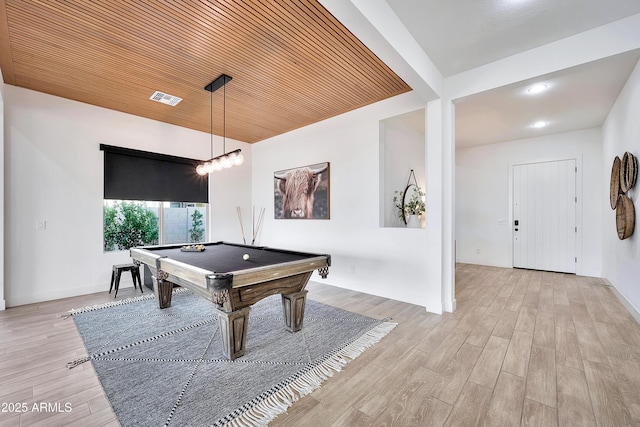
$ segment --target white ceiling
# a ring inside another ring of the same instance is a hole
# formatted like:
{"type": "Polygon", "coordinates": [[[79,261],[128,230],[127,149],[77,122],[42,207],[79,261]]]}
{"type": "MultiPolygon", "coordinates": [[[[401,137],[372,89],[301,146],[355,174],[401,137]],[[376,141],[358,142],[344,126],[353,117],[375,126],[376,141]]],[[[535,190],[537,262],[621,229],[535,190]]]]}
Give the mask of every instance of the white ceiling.
{"type": "Polygon", "coordinates": [[[456,146],[460,148],[528,138],[601,126],[606,118],[618,95],[640,57],[640,51],[633,51],[518,83],[471,96],[456,102],[456,146]],[[545,83],[548,89],[541,93],[532,95],[526,91],[535,83],[545,83]],[[549,124],[540,130],[530,126],[537,121],[545,121],[549,124]]]}
{"type": "MultiPolygon", "coordinates": [[[[423,0],[419,1],[385,0],[445,78],[462,72],[640,13],[640,0],[423,0]]],[[[602,124],[631,72],[640,58],[640,52],[633,51],[515,84],[478,94],[456,101],[456,144],[458,148],[526,138],[598,126],[602,124]],[[537,96],[525,96],[527,85],[545,81],[550,89],[537,96]],[[548,121],[550,125],[542,129],[532,129],[530,124],[538,120],[548,121]]]]}
{"type": "Polygon", "coordinates": [[[396,0],[386,1],[444,76],[450,76],[590,29],[598,27],[640,12],[640,1],[636,0],[424,0],[417,1],[396,0]]]}

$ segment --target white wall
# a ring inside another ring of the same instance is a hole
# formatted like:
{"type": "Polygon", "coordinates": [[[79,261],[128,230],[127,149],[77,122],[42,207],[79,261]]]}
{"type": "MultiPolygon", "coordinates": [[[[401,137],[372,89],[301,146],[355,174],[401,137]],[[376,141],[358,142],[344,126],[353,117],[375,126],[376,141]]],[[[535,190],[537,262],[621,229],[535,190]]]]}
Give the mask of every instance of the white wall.
{"type": "Polygon", "coordinates": [[[510,184],[512,166],[516,164],[575,158],[578,166],[577,186],[578,206],[577,223],[578,227],[577,252],[578,259],[577,274],[592,276],[601,276],[601,244],[602,202],[608,200],[604,193],[605,187],[600,177],[602,173],[601,151],[602,147],[602,135],[599,127],[585,130],[456,150],[456,236],[457,258],[459,262],[507,267],[512,267],[512,226],[510,184]]]}
{"type": "MultiPolygon", "coordinates": [[[[209,158],[210,138],[208,134],[11,86],[4,85],[5,134],[5,259],[5,295],[7,306],[12,306],[108,290],[112,265],[131,261],[127,252],[102,253],[103,172],[103,154],[99,149],[100,143],[199,159],[209,158]],[[36,221],[46,221],[46,230],[36,231],[36,221]]],[[[234,206],[241,205],[248,211],[250,204],[251,149],[248,144],[227,140],[227,150],[242,147],[247,160],[243,166],[226,174],[213,175],[210,187],[213,220],[212,239],[230,239],[234,237],[232,231],[238,224],[234,206]]],[[[131,279],[124,276],[122,286],[131,286],[131,279]]]]}
{"type": "Polygon", "coordinates": [[[5,296],[4,287],[5,289],[4,252],[4,202],[5,186],[4,171],[5,167],[4,156],[5,151],[4,134],[4,94],[3,86],[4,86],[1,74],[0,75],[0,178],[0,258],[0,310],[5,310],[6,306],[5,296]]]}
{"type": "MultiPolygon", "coordinates": [[[[252,150],[250,144],[237,141],[227,138],[226,145],[226,153],[240,147],[245,160],[243,165],[210,174],[210,202],[209,206],[210,216],[210,241],[223,241],[239,243],[243,243],[241,230],[236,207],[240,207],[247,243],[250,243],[251,215],[252,200],[251,185],[252,150]]],[[[214,155],[223,154],[223,145],[220,139],[216,137],[214,155]]]]}
{"type": "MultiPolygon", "coordinates": [[[[635,187],[626,194],[633,200],[636,214],[636,227],[633,235],[628,239],[620,241],[617,236],[615,220],[615,211],[611,210],[608,197],[603,200],[601,206],[603,213],[602,245],[603,275],[619,292],[640,321],[640,264],[640,205],[638,201],[640,197],[640,183],[636,183],[635,187]]],[[[615,156],[622,158],[625,151],[629,151],[637,157],[640,157],[640,93],[640,62],[634,70],[610,112],[603,126],[603,147],[601,180],[603,184],[607,186],[607,197],[612,164],[615,156]]]]}
{"type": "MultiPolygon", "coordinates": [[[[440,283],[427,284],[426,276],[426,230],[380,227],[379,209],[380,181],[379,121],[396,115],[426,107],[415,93],[407,93],[253,145],[253,199],[257,206],[266,208],[265,220],[259,237],[259,243],[269,246],[332,254],[332,265],[326,283],[370,294],[379,295],[428,307],[442,307],[441,301],[430,300],[431,288],[437,288],[436,299],[440,298],[440,283]],[[274,171],[312,164],[330,161],[330,220],[290,220],[274,219],[273,176],[274,171]]],[[[314,274],[313,280],[323,281],[314,274]]]]}

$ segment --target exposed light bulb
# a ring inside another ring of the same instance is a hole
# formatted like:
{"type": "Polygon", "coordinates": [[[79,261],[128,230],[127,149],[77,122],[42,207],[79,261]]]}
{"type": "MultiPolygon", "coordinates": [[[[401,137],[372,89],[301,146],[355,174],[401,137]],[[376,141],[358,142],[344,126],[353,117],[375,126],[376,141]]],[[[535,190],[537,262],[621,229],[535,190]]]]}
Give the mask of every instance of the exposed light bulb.
{"type": "Polygon", "coordinates": [[[198,166],[197,164],[196,170],[197,174],[202,176],[207,174],[207,171],[204,165],[203,164],[199,164],[198,166]]]}
{"type": "Polygon", "coordinates": [[[224,155],[220,160],[223,168],[228,169],[232,167],[233,166],[233,162],[231,159],[228,155],[224,155]]]}
{"type": "Polygon", "coordinates": [[[212,165],[211,162],[206,162],[204,165],[204,167],[207,173],[211,173],[215,170],[214,169],[212,165]]]}
{"type": "Polygon", "coordinates": [[[244,161],[244,157],[241,152],[240,154],[238,151],[233,157],[233,164],[237,166],[242,165],[244,161]]]}

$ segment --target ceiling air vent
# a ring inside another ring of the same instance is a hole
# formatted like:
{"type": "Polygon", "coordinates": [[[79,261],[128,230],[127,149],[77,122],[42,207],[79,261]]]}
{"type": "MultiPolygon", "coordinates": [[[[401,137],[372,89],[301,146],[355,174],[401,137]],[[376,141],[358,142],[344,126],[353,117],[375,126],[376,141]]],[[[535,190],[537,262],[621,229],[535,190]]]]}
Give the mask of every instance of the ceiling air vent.
{"type": "Polygon", "coordinates": [[[148,99],[172,106],[174,106],[178,104],[178,103],[182,101],[182,98],[164,93],[159,91],[157,91],[153,93],[153,95],[148,99]]]}

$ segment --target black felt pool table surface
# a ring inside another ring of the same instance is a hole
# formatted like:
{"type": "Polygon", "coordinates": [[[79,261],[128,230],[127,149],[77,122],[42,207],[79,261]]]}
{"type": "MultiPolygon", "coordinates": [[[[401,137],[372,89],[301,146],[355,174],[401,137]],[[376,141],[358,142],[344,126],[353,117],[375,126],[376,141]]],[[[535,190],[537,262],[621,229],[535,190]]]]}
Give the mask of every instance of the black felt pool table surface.
{"type": "Polygon", "coordinates": [[[198,252],[186,252],[181,250],[181,246],[144,248],[156,254],[216,273],[224,273],[274,265],[316,257],[321,255],[308,253],[260,247],[225,243],[204,243],[205,250],[198,252]],[[244,254],[250,255],[248,260],[243,259],[244,254]]]}

